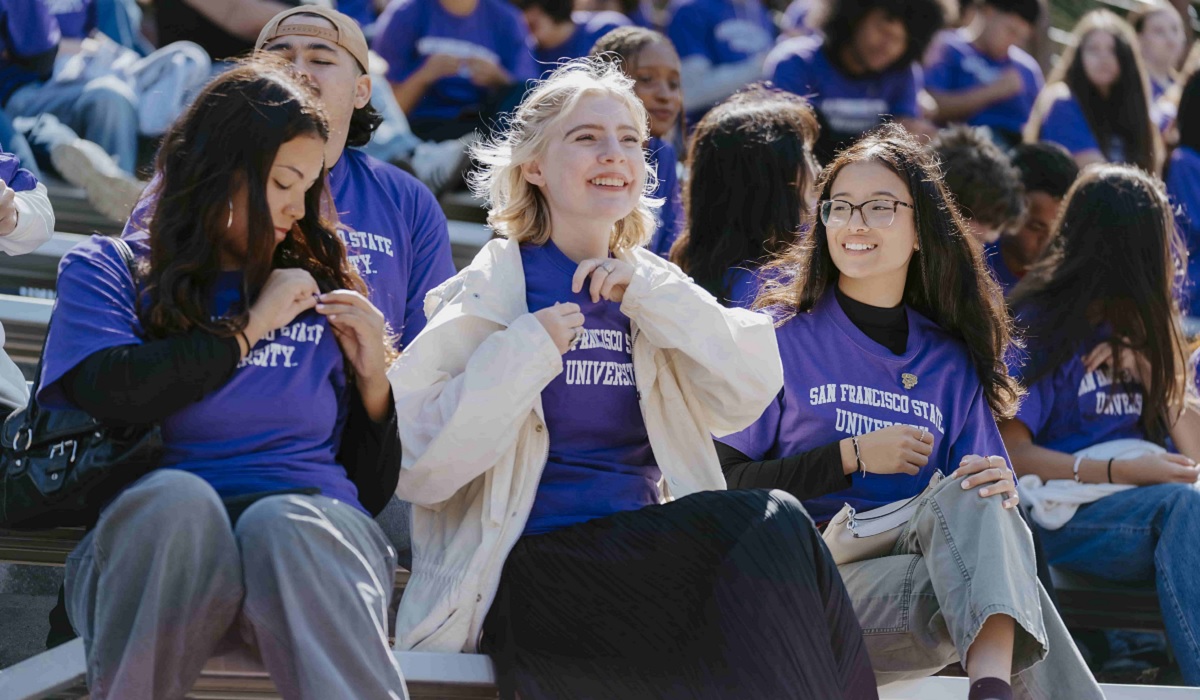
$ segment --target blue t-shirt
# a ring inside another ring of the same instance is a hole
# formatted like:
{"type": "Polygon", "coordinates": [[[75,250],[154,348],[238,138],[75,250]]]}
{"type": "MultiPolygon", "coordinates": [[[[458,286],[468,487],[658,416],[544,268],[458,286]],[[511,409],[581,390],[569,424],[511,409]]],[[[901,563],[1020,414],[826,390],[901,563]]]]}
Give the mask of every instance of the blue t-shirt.
{"type": "Polygon", "coordinates": [[[97,25],[97,6],[95,0],[44,0],[58,23],[63,38],[81,39],[86,38],[97,25]]]}
{"type": "Polygon", "coordinates": [[[373,24],[377,17],[374,5],[374,0],[338,0],[335,4],[338,11],[350,17],[364,29],[373,24]]]}
{"type": "Polygon", "coordinates": [[[776,29],[768,11],[759,0],[678,0],[672,7],[672,16],[666,31],[682,60],[692,56],[702,56],[715,66],[740,62],[769,50],[775,39],[776,29]]]}
{"type": "MultiPolygon", "coordinates": [[[[371,47],[388,62],[387,79],[395,84],[407,80],[431,55],[446,54],[462,58],[480,58],[502,67],[518,82],[536,77],[538,73],[533,60],[531,39],[523,19],[515,8],[505,0],[480,0],[472,14],[462,17],[451,14],[436,0],[393,0],[378,20],[379,31],[371,47]]],[[[454,119],[463,113],[477,112],[489,93],[488,89],[474,84],[463,74],[439,79],[427,91],[408,116],[410,120],[454,119]]]]}
{"type": "MultiPolygon", "coordinates": [[[[403,346],[408,344],[426,325],[423,306],[425,294],[455,274],[445,216],[432,193],[416,179],[398,168],[371,157],[356,149],[347,149],[329,172],[329,188],[339,215],[338,233],[345,244],[350,261],[368,286],[371,301],[383,314],[403,346]]],[[[148,195],[137,204],[122,234],[125,238],[148,227],[156,200],[148,195]]]]}
{"type": "MultiPolygon", "coordinates": [[[[1040,130],[1039,140],[1056,143],[1064,147],[1073,155],[1092,150],[1104,153],[1087,122],[1081,107],[1073,95],[1064,92],[1053,103],[1047,113],[1040,130]]],[[[1115,163],[1124,162],[1125,158],[1124,144],[1118,135],[1112,135],[1106,160],[1115,163]]]]}
{"type": "Polygon", "coordinates": [[[0,0],[0,104],[4,103],[19,87],[43,78],[32,71],[13,62],[14,56],[27,59],[56,49],[61,39],[59,26],[43,0],[0,0]]]}
{"type": "Polygon", "coordinates": [[[1172,153],[1166,172],[1165,183],[1172,204],[1176,209],[1175,221],[1180,234],[1187,246],[1189,255],[1187,276],[1189,284],[1187,290],[1191,303],[1184,308],[1190,316],[1200,316],[1200,154],[1186,146],[1179,146],[1172,153]]]}
{"type": "Polygon", "coordinates": [[[1021,279],[1009,268],[1004,259],[1001,251],[999,241],[984,245],[984,259],[996,280],[1000,285],[1006,297],[1021,279]]]}
{"type": "Polygon", "coordinates": [[[535,48],[534,57],[538,64],[538,71],[546,71],[559,62],[587,56],[595,44],[597,40],[615,28],[632,25],[631,19],[617,12],[606,11],[602,12],[576,12],[571,15],[576,27],[573,33],[564,43],[552,48],[535,48]]]}
{"type": "Polygon", "coordinates": [[[563,356],[564,370],[543,389],[541,396],[550,442],[549,453],[525,531],[527,535],[544,533],[586,521],[658,503],[660,472],[653,455],[641,411],[634,376],[629,319],[621,313],[619,303],[603,300],[593,304],[586,288],[577,294],[570,289],[577,265],[550,241],[543,246],[522,245],[521,250],[529,312],[535,312],[561,301],[578,303],[585,317],[583,341],[563,356]]]}
{"type": "MultiPolygon", "coordinates": [[[[336,458],[348,412],[350,396],[342,352],[324,317],[310,310],[260,340],[222,387],[160,421],[165,449],[160,466],[188,471],[206,480],[222,497],[292,488],[315,487],[325,496],[343,501],[365,511],[358,501],[356,488],[336,458]]],[[[145,343],[144,332],[135,310],[135,283],[115,246],[103,236],[94,236],[72,249],[60,263],[57,300],[45,346],[38,402],[52,408],[70,408],[58,381],[80,362],[102,349],[145,343]]],[[[221,317],[242,305],[240,272],[222,272],[216,280],[210,302],[211,316],[221,317]]],[[[127,240],[138,259],[150,255],[147,235],[133,234],[127,240]]]]}
{"type": "Polygon", "coordinates": [[[821,123],[822,156],[828,157],[833,146],[851,141],[882,123],[885,117],[911,118],[919,115],[917,96],[921,86],[920,68],[915,64],[895,67],[883,72],[856,77],[845,74],[829,57],[822,37],[793,37],[781,42],[768,55],[764,68],[765,75],[780,89],[808,98],[812,104],[821,123]]]}
{"type": "Polygon", "coordinates": [[[657,137],[651,137],[647,142],[648,164],[657,171],[658,183],[652,196],[665,200],[663,206],[657,210],[659,225],[648,247],[652,251],[664,258],[668,258],[671,247],[681,232],[684,218],[680,187],[676,171],[677,155],[671,144],[657,137]]]}
{"type": "Polygon", "coordinates": [[[992,84],[1007,70],[1014,69],[1020,71],[1023,87],[1021,92],[1005,100],[994,103],[973,115],[966,122],[973,126],[985,126],[1011,133],[1020,134],[1044,82],[1040,66],[1028,53],[1014,46],[1009,49],[1008,56],[998,61],[980,51],[958,32],[947,37],[942,47],[940,60],[927,68],[924,76],[926,86],[932,91],[955,93],[992,84]]]}
{"type": "Polygon", "coordinates": [[[914,496],[924,488],[935,470],[950,474],[966,454],[1008,456],[965,345],[910,308],[908,312],[909,336],[905,353],[897,356],[868,337],[846,316],[830,290],[811,311],[792,318],[776,330],[784,373],[784,388],[759,419],[746,430],[720,439],[755,460],[771,459],[800,454],[851,436],[860,436],[898,423],[926,428],[935,439],[929,463],[916,475],[853,474],[851,488],[804,502],[805,507],[816,522],[828,521],[846,503],[861,511],[914,496]]]}
{"type": "MultiPolygon", "coordinates": [[[[1029,428],[1036,445],[1069,454],[1102,442],[1125,438],[1148,439],[1141,423],[1144,395],[1143,386],[1122,372],[1115,377],[1108,365],[1091,372],[1086,371],[1082,358],[1109,336],[1103,332],[1097,332],[1090,340],[1080,345],[1070,359],[1033,383],[1024,382],[1028,392],[1015,417],[1029,428]]],[[[1026,368],[1012,366],[1009,373],[1019,377],[1026,368]]]]}

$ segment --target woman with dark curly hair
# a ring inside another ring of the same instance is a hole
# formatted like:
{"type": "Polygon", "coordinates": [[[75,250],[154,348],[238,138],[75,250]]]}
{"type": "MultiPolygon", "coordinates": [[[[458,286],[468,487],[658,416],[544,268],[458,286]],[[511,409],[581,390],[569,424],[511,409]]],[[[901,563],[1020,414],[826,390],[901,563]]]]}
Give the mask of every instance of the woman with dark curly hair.
{"type": "Polygon", "coordinates": [[[779,43],[768,55],[763,73],[779,88],[812,99],[822,130],[815,152],[823,164],[830,161],[835,153],[884,121],[895,120],[914,133],[932,135],[935,129],[922,115],[917,100],[921,85],[919,62],[933,38],[954,13],[943,0],[832,0],[813,21],[823,35],[798,37],[779,43]]]}
{"type": "Polygon", "coordinates": [[[156,162],[158,200],[146,231],[130,234],[123,244],[98,235],[74,248],[61,262],[58,301],[47,339],[38,401],[45,406],[78,408],[105,422],[123,425],[161,424],[164,448],[161,464],[112,500],[66,562],[65,599],[70,622],[84,640],[91,697],[131,699],[182,698],[226,634],[254,645],[285,698],[404,697],[401,674],[388,646],[386,617],[397,555],[370,515],[382,509],[394,490],[399,464],[380,458],[393,405],[385,370],[394,355],[382,313],[365,298],[366,286],[346,258],[326,186],[325,148],[331,132],[325,115],[306,83],[283,62],[265,57],[233,67],[206,87],[166,135],[156,162]],[[120,249],[126,242],[135,259],[129,265],[120,249]]]}

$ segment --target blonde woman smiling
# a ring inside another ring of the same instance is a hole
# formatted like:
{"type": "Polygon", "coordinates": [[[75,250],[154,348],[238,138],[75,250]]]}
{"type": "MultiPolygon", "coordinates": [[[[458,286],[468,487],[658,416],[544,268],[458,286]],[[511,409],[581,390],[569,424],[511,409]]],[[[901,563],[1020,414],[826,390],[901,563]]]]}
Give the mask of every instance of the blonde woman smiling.
{"type": "Polygon", "coordinates": [[[782,387],[781,367],[771,322],[765,315],[723,307],[671,265],[641,247],[654,231],[652,180],[646,165],[647,114],[619,67],[585,60],[566,64],[529,93],[500,139],[478,149],[474,185],[490,202],[489,223],[504,237],[487,244],[470,266],[427,297],[428,324],[390,373],[405,453],[397,493],[414,505],[414,571],[397,617],[398,647],[430,651],[485,651],[496,659],[503,698],[874,698],[877,692],[858,626],[835,567],[796,499],[777,491],[727,492],[710,435],[736,432],[754,420],[782,387]]]}

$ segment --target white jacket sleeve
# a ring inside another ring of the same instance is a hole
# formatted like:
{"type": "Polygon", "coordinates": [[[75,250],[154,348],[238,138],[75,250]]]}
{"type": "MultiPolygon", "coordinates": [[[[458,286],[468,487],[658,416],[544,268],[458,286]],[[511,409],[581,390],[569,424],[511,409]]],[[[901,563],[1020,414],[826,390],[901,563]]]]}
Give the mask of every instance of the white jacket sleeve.
{"type": "Polygon", "coordinates": [[[463,317],[429,327],[405,351],[389,371],[402,447],[402,464],[396,492],[400,498],[433,509],[494,466],[505,452],[513,447],[520,430],[544,387],[562,371],[562,355],[535,316],[525,313],[504,330],[479,318],[463,317]]]}
{"type": "Polygon", "coordinates": [[[11,255],[20,255],[34,251],[52,236],[55,223],[54,212],[45,185],[39,182],[34,190],[15,192],[15,201],[18,212],[18,223],[13,232],[0,238],[0,250],[11,255]]]}
{"type": "Polygon", "coordinates": [[[700,417],[717,437],[741,430],[757,419],[782,388],[783,372],[773,324],[770,316],[742,309],[722,307],[713,297],[676,270],[639,263],[624,296],[621,311],[637,323],[639,333],[655,346],[667,352],[682,378],[688,382],[708,414],[700,417]]]}

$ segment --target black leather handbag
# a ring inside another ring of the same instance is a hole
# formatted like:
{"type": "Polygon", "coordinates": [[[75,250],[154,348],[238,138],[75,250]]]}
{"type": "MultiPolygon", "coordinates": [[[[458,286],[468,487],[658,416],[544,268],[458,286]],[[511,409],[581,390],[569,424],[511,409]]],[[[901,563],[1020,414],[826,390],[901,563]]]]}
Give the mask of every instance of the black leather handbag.
{"type": "MultiPolygon", "coordinates": [[[[125,487],[157,466],[163,449],[160,426],[109,426],[78,410],[46,410],[39,406],[35,398],[41,375],[41,362],[28,406],[7,416],[0,434],[0,527],[14,529],[35,529],[94,525],[101,509],[125,487]]],[[[113,242],[128,266],[132,268],[133,253],[124,241],[114,238],[113,242]]]]}

